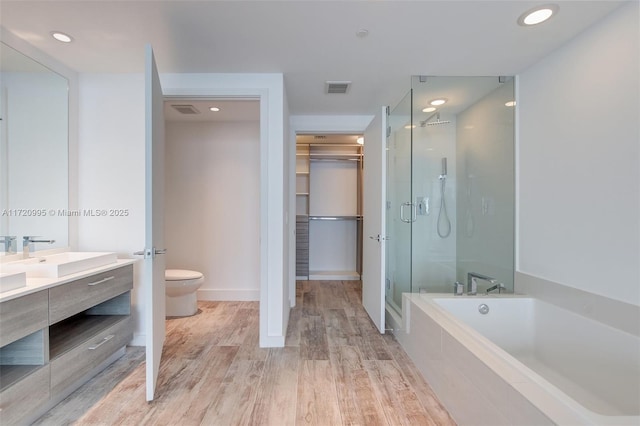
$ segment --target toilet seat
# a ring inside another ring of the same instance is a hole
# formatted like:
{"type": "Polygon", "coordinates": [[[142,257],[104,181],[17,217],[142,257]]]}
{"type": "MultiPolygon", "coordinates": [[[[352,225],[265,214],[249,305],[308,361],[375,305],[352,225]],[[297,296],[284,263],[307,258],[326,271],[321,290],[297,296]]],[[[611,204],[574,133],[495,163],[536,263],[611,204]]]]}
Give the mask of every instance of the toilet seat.
{"type": "Polygon", "coordinates": [[[203,277],[202,273],[196,271],[175,269],[169,269],[165,271],[165,281],[175,281],[192,280],[199,279],[203,277]]]}
{"type": "Polygon", "coordinates": [[[165,315],[169,317],[181,317],[192,316],[198,312],[197,303],[197,296],[196,292],[205,281],[204,275],[200,272],[188,270],[176,269],[165,270],[165,315]]]}

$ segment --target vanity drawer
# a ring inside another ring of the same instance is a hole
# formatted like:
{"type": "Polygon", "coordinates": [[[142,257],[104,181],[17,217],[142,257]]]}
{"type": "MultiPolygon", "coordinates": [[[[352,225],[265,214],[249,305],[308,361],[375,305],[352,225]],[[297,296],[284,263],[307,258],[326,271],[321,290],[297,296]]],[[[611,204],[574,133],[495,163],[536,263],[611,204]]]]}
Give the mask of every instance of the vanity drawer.
{"type": "Polygon", "coordinates": [[[0,392],[0,420],[3,425],[21,424],[25,418],[31,417],[33,410],[48,402],[50,394],[50,369],[49,365],[45,365],[11,386],[0,392]]]}
{"type": "Polygon", "coordinates": [[[50,361],[51,369],[51,391],[54,395],[65,390],[87,374],[119,349],[131,341],[133,334],[131,320],[128,316],[110,327],[96,334],[88,340],[54,359],[50,361]]]}
{"type": "Polygon", "coordinates": [[[49,324],[52,324],[76,314],[132,289],[133,285],[133,265],[128,265],[123,267],[101,273],[52,288],[49,291],[49,324]]]}
{"type": "Polygon", "coordinates": [[[4,346],[36,331],[47,327],[48,323],[48,290],[44,290],[0,303],[0,347],[4,346]]]}

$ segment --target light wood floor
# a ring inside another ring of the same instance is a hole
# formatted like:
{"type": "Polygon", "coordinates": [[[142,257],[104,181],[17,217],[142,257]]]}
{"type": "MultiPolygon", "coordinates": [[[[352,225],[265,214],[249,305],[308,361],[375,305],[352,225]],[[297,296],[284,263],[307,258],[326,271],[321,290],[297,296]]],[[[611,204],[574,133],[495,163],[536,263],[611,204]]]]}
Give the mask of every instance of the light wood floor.
{"type": "Polygon", "coordinates": [[[354,281],[304,281],[297,284],[297,306],[292,310],[284,348],[261,349],[258,345],[258,302],[199,302],[200,311],[195,317],[167,319],[167,335],[155,401],[145,402],[144,349],[128,347],[127,354],[54,408],[36,423],[40,425],[229,425],[321,425],[451,425],[455,424],[392,335],[379,335],[361,305],[361,285],[354,281]]]}

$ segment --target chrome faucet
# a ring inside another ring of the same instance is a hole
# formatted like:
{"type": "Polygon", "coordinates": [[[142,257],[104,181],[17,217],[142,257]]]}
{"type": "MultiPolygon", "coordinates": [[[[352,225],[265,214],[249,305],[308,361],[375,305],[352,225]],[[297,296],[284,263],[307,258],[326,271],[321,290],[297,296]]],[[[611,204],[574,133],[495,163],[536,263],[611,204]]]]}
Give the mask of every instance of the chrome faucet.
{"type": "Polygon", "coordinates": [[[477,295],[477,281],[478,279],[487,281],[494,285],[498,284],[498,281],[494,278],[488,276],[473,272],[469,272],[467,275],[467,295],[477,295]]]}
{"type": "Polygon", "coordinates": [[[497,289],[499,294],[500,294],[502,290],[506,290],[506,288],[504,284],[500,282],[497,282],[496,284],[490,287],[486,290],[486,294],[488,295],[491,291],[493,291],[497,289]]]}
{"type": "Polygon", "coordinates": [[[0,241],[4,246],[4,252],[7,254],[15,254],[16,252],[15,242],[16,240],[16,236],[0,236],[0,241]]]}
{"type": "Polygon", "coordinates": [[[44,243],[53,244],[56,240],[46,240],[36,239],[40,237],[28,236],[23,236],[23,258],[28,258],[31,251],[35,251],[35,243],[44,243]]]}

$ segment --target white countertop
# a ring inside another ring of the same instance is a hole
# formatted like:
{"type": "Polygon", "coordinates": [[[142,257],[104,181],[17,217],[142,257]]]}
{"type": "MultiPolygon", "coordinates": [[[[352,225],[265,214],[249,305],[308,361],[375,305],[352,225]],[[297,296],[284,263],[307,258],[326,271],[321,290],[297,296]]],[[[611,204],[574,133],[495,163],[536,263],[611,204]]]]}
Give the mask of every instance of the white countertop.
{"type": "Polygon", "coordinates": [[[26,286],[17,289],[4,292],[0,294],[0,303],[43,290],[103,272],[115,269],[138,262],[140,259],[119,259],[114,263],[110,264],[57,278],[26,278],[26,286]]]}

